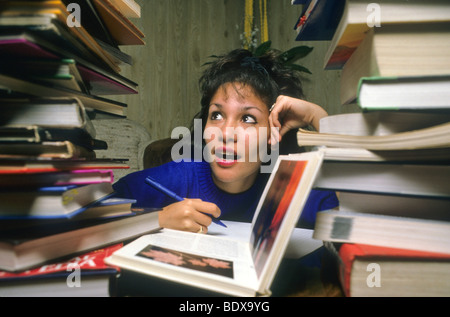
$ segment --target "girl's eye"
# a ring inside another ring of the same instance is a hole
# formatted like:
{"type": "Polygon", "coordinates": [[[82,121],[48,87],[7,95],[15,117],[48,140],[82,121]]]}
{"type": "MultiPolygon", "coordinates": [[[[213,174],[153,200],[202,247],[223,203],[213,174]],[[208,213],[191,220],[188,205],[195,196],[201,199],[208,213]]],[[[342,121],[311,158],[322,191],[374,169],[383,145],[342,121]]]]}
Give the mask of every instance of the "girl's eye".
{"type": "Polygon", "coordinates": [[[218,120],[222,119],[222,115],[218,112],[213,112],[212,114],[211,112],[210,119],[213,120],[218,120]]]}
{"type": "Polygon", "coordinates": [[[244,123],[248,123],[252,124],[257,122],[254,116],[248,115],[244,115],[243,117],[243,121],[244,123]]]}

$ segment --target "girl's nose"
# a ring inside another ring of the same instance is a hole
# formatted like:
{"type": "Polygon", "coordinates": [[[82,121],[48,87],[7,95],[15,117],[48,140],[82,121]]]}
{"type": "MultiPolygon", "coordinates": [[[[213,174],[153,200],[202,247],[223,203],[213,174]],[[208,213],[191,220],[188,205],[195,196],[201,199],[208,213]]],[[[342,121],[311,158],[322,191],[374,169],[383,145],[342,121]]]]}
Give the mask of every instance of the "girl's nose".
{"type": "Polygon", "coordinates": [[[223,125],[221,129],[222,135],[222,141],[225,143],[232,142],[236,142],[237,140],[238,129],[237,128],[238,126],[234,122],[226,121],[223,125]]]}

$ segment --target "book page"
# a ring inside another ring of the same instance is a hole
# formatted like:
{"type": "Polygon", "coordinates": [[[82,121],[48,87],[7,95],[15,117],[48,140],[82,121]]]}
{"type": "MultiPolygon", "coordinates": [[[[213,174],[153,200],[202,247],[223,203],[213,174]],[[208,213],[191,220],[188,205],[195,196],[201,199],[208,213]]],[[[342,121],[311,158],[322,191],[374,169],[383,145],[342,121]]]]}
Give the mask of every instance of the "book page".
{"type": "Polygon", "coordinates": [[[284,219],[293,199],[296,190],[305,170],[308,161],[286,160],[281,160],[277,169],[258,214],[254,222],[251,239],[252,243],[253,259],[259,277],[270,255],[284,219]]]}
{"type": "Polygon", "coordinates": [[[167,229],[163,229],[161,232],[144,236],[135,241],[126,248],[119,250],[116,254],[125,258],[130,258],[143,264],[143,268],[150,268],[148,273],[158,275],[154,272],[165,272],[180,278],[182,272],[189,274],[189,278],[204,277],[206,273],[208,279],[217,279],[223,282],[254,287],[257,281],[252,262],[248,242],[214,236],[167,229]]]}
{"type": "MultiPolygon", "coordinates": [[[[313,239],[313,229],[298,228],[294,228],[288,244],[284,258],[293,259],[298,259],[314,251],[323,245],[323,241],[319,240],[313,239]]],[[[213,224],[208,229],[208,235],[211,235],[221,237],[226,237],[229,239],[238,240],[244,242],[248,242],[251,231],[251,223],[228,221],[223,221],[227,226],[227,228],[213,224]]]]}

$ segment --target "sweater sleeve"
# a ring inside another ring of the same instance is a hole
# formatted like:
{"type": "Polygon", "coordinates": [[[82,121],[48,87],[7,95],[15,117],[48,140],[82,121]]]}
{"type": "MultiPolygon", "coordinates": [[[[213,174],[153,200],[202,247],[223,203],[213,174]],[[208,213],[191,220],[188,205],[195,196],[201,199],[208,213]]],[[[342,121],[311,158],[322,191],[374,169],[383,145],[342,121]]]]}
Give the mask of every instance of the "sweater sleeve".
{"type": "Polygon", "coordinates": [[[150,186],[145,182],[145,178],[150,176],[166,187],[171,189],[179,195],[185,198],[186,190],[186,178],[182,168],[179,164],[175,164],[172,162],[160,166],[132,173],[125,176],[118,180],[113,186],[116,197],[136,199],[135,207],[141,207],[162,208],[176,201],[150,186]]]}
{"type": "Polygon", "coordinates": [[[313,189],[310,193],[302,212],[298,225],[302,227],[313,228],[315,223],[316,217],[317,212],[338,207],[339,203],[336,193],[334,191],[324,190],[317,190],[313,189]]]}

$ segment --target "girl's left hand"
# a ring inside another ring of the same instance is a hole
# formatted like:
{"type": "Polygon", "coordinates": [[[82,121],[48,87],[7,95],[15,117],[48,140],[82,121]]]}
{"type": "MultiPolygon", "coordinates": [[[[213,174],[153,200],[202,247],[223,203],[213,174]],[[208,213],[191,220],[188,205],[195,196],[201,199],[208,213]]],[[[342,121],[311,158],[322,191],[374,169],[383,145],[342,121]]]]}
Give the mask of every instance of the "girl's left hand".
{"type": "Polygon", "coordinates": [[[301,99],[280,95],[272,107],[269,116],[269,121],[271,129],[271,136],[270,143],[273,145],[281,141],[283,135],[292,129],[296,129],[310,125],[311,125],[317,130],[319,130],[319,123],[320,119],[328,115],[326,111],[321,107],[313,103],[301,99]]]}

